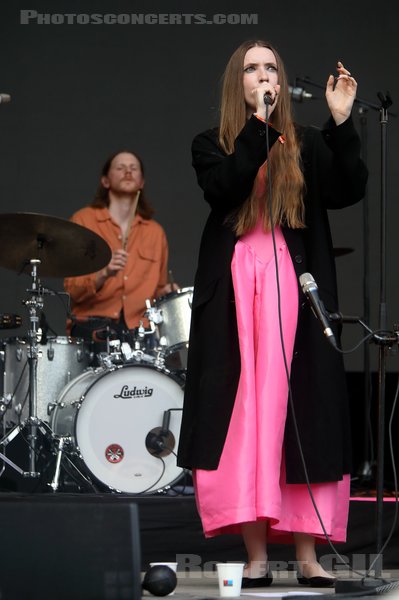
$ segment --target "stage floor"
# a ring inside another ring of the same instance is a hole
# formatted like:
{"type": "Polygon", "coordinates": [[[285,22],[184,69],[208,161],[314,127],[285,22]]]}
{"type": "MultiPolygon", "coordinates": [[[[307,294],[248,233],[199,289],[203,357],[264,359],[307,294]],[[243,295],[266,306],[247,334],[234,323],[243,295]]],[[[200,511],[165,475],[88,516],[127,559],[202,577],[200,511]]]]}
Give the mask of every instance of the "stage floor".
{"type": "MultiPolygon", "coordinates": [[[[312,588],[299,585],[296,580],[292,571],[281,570],[283,571],[274,571],[274,578],[273,583],[269,588],[248,589],[242,590],[240,598],[247,600],[252,597],[278,597],[311,594],[317,594],[329,595],[334,594],[334,588],[312,588]]],[[[220,598],[219,594],[217,576],[215,572],[208,572],[203,572],[191,573],[177,572],[177,584],[174,595],[176,600],[189,599],[198,600],[216,598],[220,598]]],[[[399,580],[399,570],[391,570],[393,571],[383,573],[384,578],[388,581],[392,581],[399,580]]],[[[352,579],[347,573],[342,573],[339,577],[347,579],[352,579]]],[[[144,598],[154,597],[146,591],[142,593],[144,598]]]]}

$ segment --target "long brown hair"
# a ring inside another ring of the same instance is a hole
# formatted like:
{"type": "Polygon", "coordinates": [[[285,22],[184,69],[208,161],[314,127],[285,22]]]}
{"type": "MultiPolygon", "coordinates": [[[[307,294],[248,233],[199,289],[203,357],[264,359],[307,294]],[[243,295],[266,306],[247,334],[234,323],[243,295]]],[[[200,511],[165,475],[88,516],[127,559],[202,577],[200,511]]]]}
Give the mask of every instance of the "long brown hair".
{"type": "MultiPolygon", "coordinates": [[[[278,102],[270,118],[270,123],[285,136],[285,144],[276,142],[270,152],[269,158],[271,177],[273,182],[272,219],[274,225],[286,224],[292,228],[304,228],[304,206],[303,202],[304,186],[304,178],[301,167],[300,148],[293,121],[287,76],[281,57],[272,45],[262,40],[250,40],[241,44],[232,55],[224,71],[221,102],[221,116],[219,134],[219,143],[227,154],[233,153],[235,140],[247,120],[243,83],[243,73],[244,59],[248,50],[257,46],[271,49],[276,60],[280,90],[278,102]]],[[[233,216],[233,227],[237,235],[242,235],[254,228],[259,217],[260,212],[263,216],[263,226],[266,231],[270,229],[270,216],[267,208],[268,192],[266,162],[259,170],[249,197],[233,216]]]]}
{"type": "MultiPolygon", "coordinates": [[[[141,217],[147,220],[151,219],[155,211],[151,206],[147,198],[143,187],[140,194],[136,211],[141,217]]],[[[109,207],[109,200],[108,189],[104,187],[100,180],[100,183],[97,189],[94,199],[89,206],[96,208],[100,208],[109,207]]],[[[108,175],[112,162],[116,156],[122,153],[127,153],[133,155],[138,160],[143,178],[144,176],[144,167],[142,159],[136,153],[129,150],[120,150],[111,155],[104,164],[101,171],[101,176],[108,176],[108,175]]]]}

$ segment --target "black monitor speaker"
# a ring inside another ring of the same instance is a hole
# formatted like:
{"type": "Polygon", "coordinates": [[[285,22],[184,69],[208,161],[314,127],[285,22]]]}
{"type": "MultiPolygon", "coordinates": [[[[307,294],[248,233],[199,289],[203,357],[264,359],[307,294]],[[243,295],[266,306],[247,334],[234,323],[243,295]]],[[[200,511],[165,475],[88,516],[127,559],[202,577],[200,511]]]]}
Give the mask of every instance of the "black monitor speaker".
{"type": "Polygon", "coordinates": [[[57,501],[36,501],[31,497],[24,500],[0,501],[0,600],[141,600],[139,523],[137,505],[128,501],[111,503],[83,502],[79,500],[57,501]]]}

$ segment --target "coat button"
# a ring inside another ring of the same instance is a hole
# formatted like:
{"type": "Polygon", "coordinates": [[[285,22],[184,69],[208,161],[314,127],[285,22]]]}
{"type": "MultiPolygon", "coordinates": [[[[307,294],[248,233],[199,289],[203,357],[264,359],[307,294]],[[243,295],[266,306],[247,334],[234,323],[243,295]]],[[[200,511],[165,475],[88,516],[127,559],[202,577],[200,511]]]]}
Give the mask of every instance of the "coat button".
{"type": "Polygon", "coordinates": [[[301,264],[303,261],[303,257],[300,255],[296,255],[295,258],[295,262],[299,264],[301,264]]]}
{"type": "Polygon", "coordinates": [[[265,137],[266,131],[265,129],[264,129],[260,129],[259,131],[259,135],[263,137],[264,135],[265,137]]]}

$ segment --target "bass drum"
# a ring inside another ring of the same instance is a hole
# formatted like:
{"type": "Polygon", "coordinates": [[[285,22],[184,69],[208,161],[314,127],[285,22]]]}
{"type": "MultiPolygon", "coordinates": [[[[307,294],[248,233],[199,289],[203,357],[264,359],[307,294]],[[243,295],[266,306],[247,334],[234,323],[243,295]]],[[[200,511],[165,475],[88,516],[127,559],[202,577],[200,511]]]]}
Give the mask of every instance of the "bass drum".
{"type": "Polygon", "coordinates": [[[128,364],[111,369],[89,369],[65,387],[61,393],[52,417],[51,426],[57,435],[72,435],[72,444],[88,472],[109,489],[132,494],[154,493],[176,483],[182,476],[184,470],[177,466],[175,453],[178,445],[183,403],[182,383],[165,370],[159,370],[152,366],[128,364]]]}

